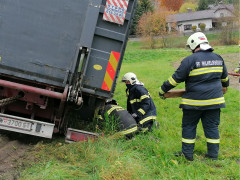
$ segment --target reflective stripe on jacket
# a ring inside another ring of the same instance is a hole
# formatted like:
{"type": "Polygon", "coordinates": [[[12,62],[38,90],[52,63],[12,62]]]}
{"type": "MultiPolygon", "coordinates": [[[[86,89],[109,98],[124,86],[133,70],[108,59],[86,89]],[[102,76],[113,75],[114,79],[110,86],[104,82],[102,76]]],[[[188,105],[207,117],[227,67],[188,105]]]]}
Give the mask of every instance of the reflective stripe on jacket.
{"type": "Polygon", "coordinates": [[[109,104],[107,105],[106,105],[104,109],[98,117],[98,119],[105,120],[106,120],[106,115],[111,121],[113,117],[115,119],[117,123],[116,125],[117,129],[121,134],[126,136],[130,136],[137,132],[138,131],[137,124],[135,120],[132,116],[132,115],[128,113],[128,111],[117,105],[109,104]]]}
{"type": "Polygon", "coordinates": [[[142,125],[143,124],[154,119],[156,119],[157,113],[155,105],[149,93],[146,88],[141,85],[135,84],[129,91],[127,103],[127,109],[132,115],[132,113],[136,113],[138,115],[139,119],[138,118],[138,123],[142,125]]]}
{"type": "Polygon", "coordinates": [[[185,85],[186,93],[183,95],[181,105],[180,103],[180,108],[187,109],[197,109],[201,110],[221,108],[225,108],[225,100],[223,96],[222,87],[228,87],[229,83],[228,74],[224,61],[221,56],[210,51],[204,51],[200,50],[187,57],[182,61],[180,66],[175,72],[168,80],[164,82],[160,89],[161,94],[162,93],[166,92],[175,87],[180,83],[185,81],[185,85]]]}

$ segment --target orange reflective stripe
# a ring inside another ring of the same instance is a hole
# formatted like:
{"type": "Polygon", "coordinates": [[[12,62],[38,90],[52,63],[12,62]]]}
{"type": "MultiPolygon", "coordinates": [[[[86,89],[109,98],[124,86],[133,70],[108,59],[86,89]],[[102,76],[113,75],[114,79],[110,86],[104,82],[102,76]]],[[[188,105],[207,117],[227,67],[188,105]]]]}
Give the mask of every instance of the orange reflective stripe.
{"type": "Polygon", "coordinates": [[[116,72],[118,63],[120,57],[120,53],[112,51],[110,55],[108,64],[105,75],[102,85],[102,89],[105,90],[110,91],[112,87],[113,81],[115,77],[116,72]]]}

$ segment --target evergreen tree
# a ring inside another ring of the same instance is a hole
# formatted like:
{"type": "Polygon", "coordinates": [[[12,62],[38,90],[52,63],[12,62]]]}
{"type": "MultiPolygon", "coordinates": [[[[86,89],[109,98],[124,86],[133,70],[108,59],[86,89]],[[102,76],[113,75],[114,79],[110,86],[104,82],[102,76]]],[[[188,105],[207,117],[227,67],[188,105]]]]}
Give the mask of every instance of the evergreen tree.
{"type": "Polygon", "coordinates": [[[154,8],[153,9],[153,5],[151,1],[152,0],[140,0],[137,5],[133,19],[132,26],[131,25],[130,35],[136,35],[136,29],[140,18],[143,14],[143,13],[151,11],[152,12],[154,8]]]}
{"type": "Polygon", "coordinates": [[[208,8],[208,4],[207,0],[200,0],[198,4],[198,10],[197,8],[198,11],[203,10],[209,9],[208,8]]]}

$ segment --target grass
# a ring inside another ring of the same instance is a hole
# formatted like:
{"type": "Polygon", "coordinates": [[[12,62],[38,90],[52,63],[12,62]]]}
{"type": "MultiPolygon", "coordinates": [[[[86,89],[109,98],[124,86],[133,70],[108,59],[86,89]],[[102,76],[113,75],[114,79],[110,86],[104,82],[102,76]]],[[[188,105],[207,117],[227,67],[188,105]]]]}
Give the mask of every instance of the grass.
{"type": "MultiPolygon", "coordinates": [[[[139,79],[145,83],[145,87],[149,90],[157,108],[158,115],[157,119],[160,124],[160,129],[147,134],[140,134],[131,140],[126,140],[116,135],[102,137],[98,140],[93,142],[79,142],[71,144],[66,144],[62,138],[56,138],[52,141],[47,141],[39,143],[34,147],[33,151],[28,154],[28,156],[34,156],[35,161],[29,161],[25,164],[26,169],[22,171],[20,179],[22,180],[29,179],[33,180],[44,179],[54,180],[69,179],[104,179],[108,180],[113,179],[182,179],[239,179],[239,164],[235,161],[239,160],[239,100],[240,102],[239,91],[231,87],[225,96],[226,100],[227,108],[222,109],[220,128],[220,135],[221,139],[219,161],[213,161],[203,158],[206,151],[206,142],[201,124],[198,125],[194,158],[194,162],[189,162],[182,158],[176,158],[173,154],[181,149],[181,121],[182,113],[179,107],[180,98],[161,100],[158,96],[158,88],[174,71],[172,63],[181,59],[190,54],[190,52],[184,49],[165,49],[143,50],[139,42],[129,42],[127,48],[119,77],[130,71],[136,73],[139,79]]],[[[125,85],[121,83],[119,78],[114,97],[122,107],[126,107],[125,85]]],[[[220,47],[215,47],[215,52],[221,54],[239,52],[238,46],[222,46],[220,47]]],[[[180,84],[177,88],[183,88],[185,84],[180,84]]]]}
{"type": "MultiPolygon", "coordinates": [[[[188,37],[188,36],[171,35],[167,40],[166,43],[166,47],[170,48],[174,47],[176,48],[180,48],[185,47],[188,37]]],[[[215,47],[216,46],[224,45],[223,44],[223,42],[221,42],[223,38],[221,37],[223,36],[222,33],[217,33],[213,34],[206,34],[207,37],[211,45],[215,47]]],[[[232,39],[236,44],[236,46],[239,41],[239,39],[240,31],[235,31],[233,32],[232,33],[232,39]]],[[[149,48],[148,42],[141,43],[137,42],[135,43],[133,43],[133,48],[139,47],[144,48],[149,48]]],[[[155,41],[155,45],[158,49],[158,47],[162,47],[161,40],[161,38],[156,38],[155,41]]]]}

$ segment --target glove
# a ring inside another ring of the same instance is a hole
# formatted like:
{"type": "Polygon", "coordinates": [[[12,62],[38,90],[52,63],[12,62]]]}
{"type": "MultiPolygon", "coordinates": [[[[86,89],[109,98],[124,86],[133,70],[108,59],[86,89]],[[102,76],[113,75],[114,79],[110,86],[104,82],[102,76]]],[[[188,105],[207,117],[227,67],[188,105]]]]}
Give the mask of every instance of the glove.
{"type": "Polygon", "coordinates": [[[131,114],[134,119],[137,119],[138,117],[139,116],[135,113],[134,113],[132,114],[131,114]]]}
{"type": "Polygon", "coordinates": [[[166,98],[163,96],[165,95],[159,92],[159,95],[161,99],[165,100],[166,98]]]}

